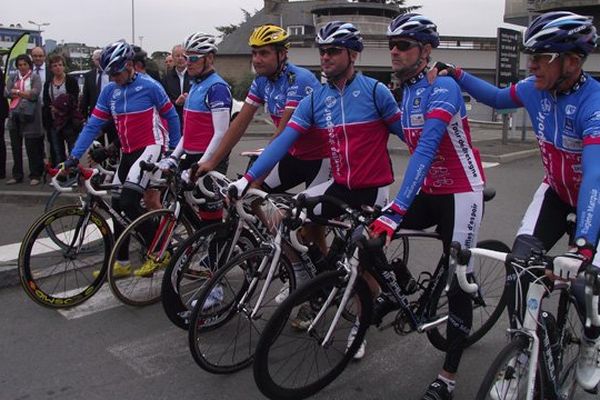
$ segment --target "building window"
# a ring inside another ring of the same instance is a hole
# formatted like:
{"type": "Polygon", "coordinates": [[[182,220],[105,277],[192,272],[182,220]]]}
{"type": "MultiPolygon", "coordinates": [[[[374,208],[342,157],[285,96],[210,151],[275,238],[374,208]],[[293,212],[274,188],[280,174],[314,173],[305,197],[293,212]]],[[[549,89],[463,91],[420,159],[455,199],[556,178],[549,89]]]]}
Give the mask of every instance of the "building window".
{"type": "Polygon", "coordinates": [[[292,36],[299,36],[304,35],[304,28],[306,28],[302,25],[298,25],[300,26],[288,26],[287,30],[289,35],[292,36]]]}

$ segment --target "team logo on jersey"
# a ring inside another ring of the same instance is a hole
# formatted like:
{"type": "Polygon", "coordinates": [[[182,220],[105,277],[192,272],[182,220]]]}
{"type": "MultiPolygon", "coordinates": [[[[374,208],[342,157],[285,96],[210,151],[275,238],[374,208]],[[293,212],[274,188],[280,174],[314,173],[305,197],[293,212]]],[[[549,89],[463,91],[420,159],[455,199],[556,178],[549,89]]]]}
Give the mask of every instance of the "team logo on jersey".
{"type": "Polygon", "coordinates": [[[411,126],[423,126],[424,124],[424,115],[422,114],[413,114],[415,115],[410,115],[410,122],[411,126]]]}
{"type": "Polygon", "coordinates": [[[577,108],[576,107],[576,106],[570,104],[565,107],[565,111],[566,115],[571,115],[575,114],[577,108]]]}
{"type": "Polygon", "coordinates": [[[545,98],[541,100],[541,108],[542,112],[546,113],[550,112],[551,108],[551,103],[549,99],[545,98]]]}
{"type": "Polygon", "coordinates": [[[307,86],[305,89],[305,91],[306,95],[310,95],[313,91],[313,88],[311,86],[307,86]]]}
{"type": "Polygon", "coordinates": [[[141,91],[143,88],[142,86],[138,86],[133,89],[137,92],[141,91]]]}
{"type": "Polygon", "coordinates": [[[448,93],[450,91],[447,89],[439,87],[435,87],[432,93],[435,95],[444,93],[448,93]]]}
{"type": "Polygon", "coordinates": [[[122,92],[121,89],[116,89],[113,91],[112,98],[115,99],[121,96],[122,92]]]}
{"type": "Polygon", "coordinates": [[[358,91],[353,91],[353,93],[352,93],[355,98],[359,96],[360,94],[360,90],[356,90],[358,91]]]}
{"type": "Polygon", "coordinates": [[[425,88],[421,88],[417,89],[415,93],[416,93],[416,96],[420,96],[425,90],[425,88]]]}
{"type": "Polygon", "coordinates": [[[421,97],[418,97],[414,99],[412,106],[414,109],[419,108],[421,104],[421,97]]]}
{"type": "Polygon", "coordinates": [[[600,121],[600,111],[596,111],[590,119],[590,120],[595,121],[600,121]]]}
{"type": "Polygon", "coordinates": [[[325,100],[325,103],[328,108],[332,108],[336,103],[337,101],[335,97],[331,96],[327,96],[325,100]]]}

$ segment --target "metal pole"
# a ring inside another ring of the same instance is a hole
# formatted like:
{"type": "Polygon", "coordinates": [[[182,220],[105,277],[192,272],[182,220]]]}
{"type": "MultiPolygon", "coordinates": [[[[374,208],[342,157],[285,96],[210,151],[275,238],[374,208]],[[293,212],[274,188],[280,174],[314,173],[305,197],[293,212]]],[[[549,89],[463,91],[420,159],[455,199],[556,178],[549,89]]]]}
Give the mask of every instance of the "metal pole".
{"type": "Polygon", "coordinates": [[[132,44],[135,44],[135,30],[134,13],[134,0],[132,0],[131,4],[132,14],[132,44]]]}

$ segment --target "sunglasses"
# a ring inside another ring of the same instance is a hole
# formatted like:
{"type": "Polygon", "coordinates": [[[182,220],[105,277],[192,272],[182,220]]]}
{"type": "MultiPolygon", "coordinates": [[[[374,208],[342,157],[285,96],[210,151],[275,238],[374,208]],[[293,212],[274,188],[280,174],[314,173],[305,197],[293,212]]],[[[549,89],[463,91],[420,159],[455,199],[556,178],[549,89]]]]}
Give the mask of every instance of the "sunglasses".
{"type": "Polygon", "coordinates": [[[389,44],[388,42],[390,52],[395,46],[398,50],[403,52],[415,47],[419,46],[419,43],[417,42],[405,40],[389,40],[389,44]]]}
{"type": "Polygon", "coordinates": [[[319,51],[320,56],[324,56],[326,54],[329,56],[336,56],[340,54],[341,54],[344,49],[345,48],[337,47],[333,47],[321,48],[320,46],[319,51]]]}
{"type": "Polygon", "coordinates": [[[529,60],[534,63],[542,63],[549,64],[551,63],[561,55],[558,53],[534,53],[528,55],[529,60]]]}
{"type": "Polygon", "coordinates": [[[183,56],[186,61],[186,62],[193,63],[194,63],[205,57],[205,55],[190,55],[184,54],[183,56]]]}

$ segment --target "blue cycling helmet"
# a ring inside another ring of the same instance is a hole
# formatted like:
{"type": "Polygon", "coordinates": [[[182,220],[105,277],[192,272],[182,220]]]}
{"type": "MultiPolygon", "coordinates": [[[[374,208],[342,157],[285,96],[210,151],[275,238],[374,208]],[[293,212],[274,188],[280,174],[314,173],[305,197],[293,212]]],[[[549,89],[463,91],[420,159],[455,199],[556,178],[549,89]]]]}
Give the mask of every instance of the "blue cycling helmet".
{"type": "Polygon", "coordinates": [[[591,52],[596,46],[596,41],[598,37],[596,29],[592,23],[592,17],[582,16],[571,12],[563,11],[555,11],[542,14],[535,18],[527,29],[523,39],[524,51],[529,53],[550,52],[562,53],[569,52],[574,52],[579,53],[585,56],[591,52]]]}
{"type": "Polygon", "coordinates": [[[131,45],[123,40],[119,40],[106,46],[102,51],[100,62],[100,66],[104,72],[110,75],[122,72],[125,68],[127,62],[133,59],[135,52],[131,45]]]}
{"type": "Polygon", "coordinates": [[[340,21],[333,21],[328,23],[320,29],[315,39],[315,40],[318,45],[333,45],[343,47],[360,52],[363,50],[362,38],[360,32],[353,24],[340,21]]]}
{"type": "Polygon", "coordinates": [[[393,19],[389,25],[387,31],[388,38],[395,37],[407,37],[412,38],[421,43],[429,43],[434,48],[438,47],[440,42],[437,27],[431,20],[424,16],[416,13],[409,13],[405,14],[402,14],[393,19]]]}

